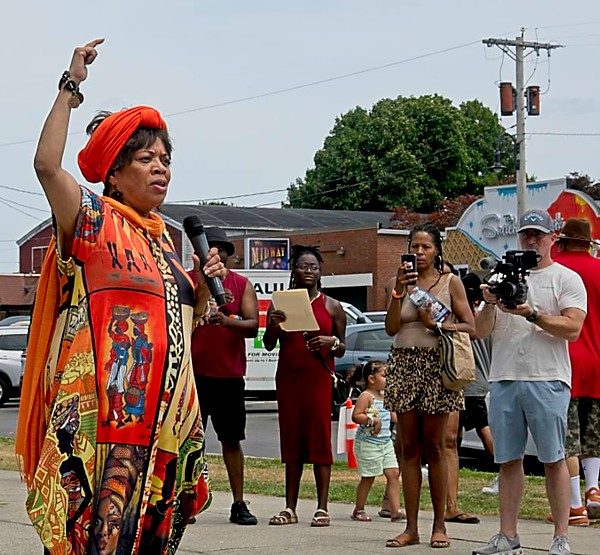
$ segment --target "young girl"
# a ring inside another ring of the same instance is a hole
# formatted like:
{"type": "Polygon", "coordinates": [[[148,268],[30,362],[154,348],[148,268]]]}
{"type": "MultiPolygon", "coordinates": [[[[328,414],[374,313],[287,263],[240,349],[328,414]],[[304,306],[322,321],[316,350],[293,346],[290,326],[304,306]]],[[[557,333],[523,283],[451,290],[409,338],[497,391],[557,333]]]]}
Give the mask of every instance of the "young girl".
{"type": "Polygon", "coordinates": [[[371,521],[371,517],[364,511],[367,497],[376,476],[385,475],[387,481],[386,494],[390,502],[392,523],[400,520],[400,499],[399,468],[391,437],[390,427],[392,415],[383,405],[383,395],[387,365],[380,361],[369,361],[356,367],[352,380],[355,385],[363,383],[365,388],[358,398],[352,414],[353,421],[359,425],[355,435],[354,448],[361,479],[357,487],[356,498],[356,505],[351,518],[358,521],[371,521]]]}

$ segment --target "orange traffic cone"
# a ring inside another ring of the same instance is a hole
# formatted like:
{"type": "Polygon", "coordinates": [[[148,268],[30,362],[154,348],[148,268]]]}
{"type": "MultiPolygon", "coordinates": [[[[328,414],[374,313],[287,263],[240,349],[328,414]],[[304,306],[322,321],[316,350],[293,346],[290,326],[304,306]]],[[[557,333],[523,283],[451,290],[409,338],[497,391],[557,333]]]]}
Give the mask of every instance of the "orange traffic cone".
{"type": "Polygon", "coordinates": [[[352,416],[353,406],[352,401],[349,397],[346,401],[346,440],[347,462],[347,466],[350,468],[357,468],[357,463],[354,451],[354,440],[355,434],[358,424],[352,421],[352,416]]]}

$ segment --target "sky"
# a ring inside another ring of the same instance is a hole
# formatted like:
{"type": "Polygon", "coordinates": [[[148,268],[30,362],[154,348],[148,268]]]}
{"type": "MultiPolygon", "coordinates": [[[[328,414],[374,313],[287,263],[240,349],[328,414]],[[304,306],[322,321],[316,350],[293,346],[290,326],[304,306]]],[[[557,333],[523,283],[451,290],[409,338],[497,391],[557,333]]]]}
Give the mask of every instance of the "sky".
{"type": "MultiPolygon", "coordinates": [[[[515,63],[498,49],[481,45],[484,38],[516,38],[524,27],[526,40],[565,45],[547,57],[545,51],[529,56],[524,71],[528,84],[542,87],[541,116],[526,119],[527,172],[541,179],[560,178],[575,170],[600,180],[600,74],[597,61],[600,51],[600,4],[597,0],[541,1],[432,0],[425,2],[390,0],[177,0],[170,1],[106,0],[101,2],[24,0],[5,4],[0,24],[0,72],[3,84],[0,94],[0,273],[18,272],[18,241],[51,214],[32,167],[36,141],[56,93],[58,79],[69,64],[73,49],[101,36],[106,39],[81,88],[86,101],[73,112],[63,166],[85,184],[76,164],[76,155],[85,143],[84,127],[99,109],[117,110],[139,104],[153,105],[165,116],[174,142],[173,171],[167,202],[220,200],[242,206],[279,206],[286,198],[286,188],[313,165],[313,158],[339,116],[358,106],[369,108],[380,99],[438,93],[457,103],[475,98],[499,113],[498,82],[515,80],[515,63]]],[[[501,122],[507,129],[516,123],[514,117],[502,117],[501,122]]],[[[90,187],[100,194],[101,185],[90,187]]]]}

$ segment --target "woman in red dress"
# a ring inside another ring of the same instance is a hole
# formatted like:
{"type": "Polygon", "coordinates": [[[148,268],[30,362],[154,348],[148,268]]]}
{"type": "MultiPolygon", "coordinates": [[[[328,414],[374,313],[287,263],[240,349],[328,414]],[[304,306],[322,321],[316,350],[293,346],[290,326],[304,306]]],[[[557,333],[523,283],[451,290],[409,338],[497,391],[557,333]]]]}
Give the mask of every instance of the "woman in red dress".
{"type": "Polygon", "coordinates": [[[346,322],[345,314],[339,302],[320,293],[320,281],[322,258],[317,248],[293,245],[290,260],[291,273],[290,289],[302,288],[307,289],[313,311],[320,330],[312,332],[286,332],[279,325],[287,319],[284,312],[269,307],[266,330],[263,339],[265,348],[271,352],[280,341],[280,350],[276,378],[276,387],[278,404],[281,452],[282,461],[285,465],[286,499],[286,508],[270,520],[269,524],[278,525],[297,523],[296,507],[304,463],[313,464],[317,493],[317,508],[310,526],[329,526],[328,497],[332,460],[331,438],[332,374],[335,368],[333,357],[343,357],[346,322]]]}

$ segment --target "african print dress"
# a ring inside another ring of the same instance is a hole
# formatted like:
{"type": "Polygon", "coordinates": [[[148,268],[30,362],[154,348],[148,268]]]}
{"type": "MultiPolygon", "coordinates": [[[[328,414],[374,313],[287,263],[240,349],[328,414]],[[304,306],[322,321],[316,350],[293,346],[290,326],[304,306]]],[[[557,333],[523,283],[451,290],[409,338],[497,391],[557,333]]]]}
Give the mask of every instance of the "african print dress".
{"type": "Polygon", "coordinates": [[[59,262],[61,295],[58,319],[45,371],[47,398],[47,428],[40,459],[27,502],[28,513],[46,548],[53,554],[174,554],[189,518],[208,506],[210,498],[204,453],[204,437],[190,359],[190,342],[194,300],[193,287],[178,258],[167,234],[154,238],[98,196],[82,187],[82,204],[70,260],[59,262]]]}

